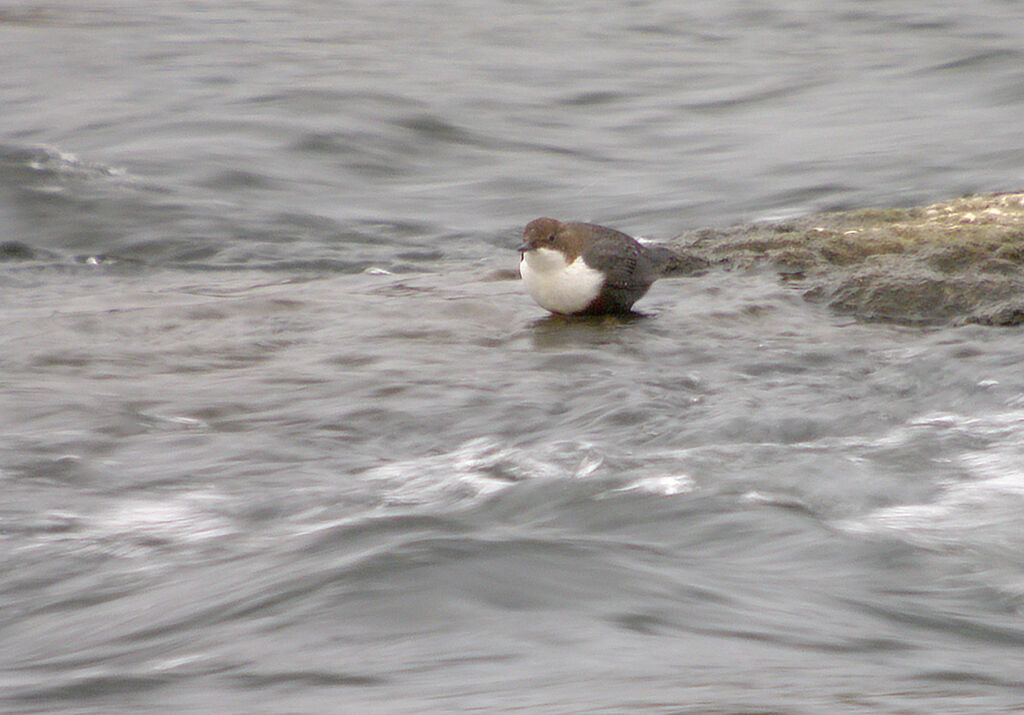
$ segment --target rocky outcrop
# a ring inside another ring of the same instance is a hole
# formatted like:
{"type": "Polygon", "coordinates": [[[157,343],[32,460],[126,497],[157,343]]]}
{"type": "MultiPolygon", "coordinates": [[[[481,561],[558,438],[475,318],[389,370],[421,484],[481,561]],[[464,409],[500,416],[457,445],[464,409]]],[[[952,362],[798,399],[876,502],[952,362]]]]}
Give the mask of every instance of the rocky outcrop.
{"type": "Polygon", "coordinates": [[[742,268],[760,264],[772,266],[786,282],[813,301],[825,302],[834,309],[865,319],[924,325],[977,323],[997,325],[1024,324],[1024,192],[971,196],[923,207],[900,209],[868,209],[825,214],[772,224],[754,224],[718,230],[706,229],[683,234],[672,241],[680,256],[670,270],[684,275],[713,267],[742,268]]]}

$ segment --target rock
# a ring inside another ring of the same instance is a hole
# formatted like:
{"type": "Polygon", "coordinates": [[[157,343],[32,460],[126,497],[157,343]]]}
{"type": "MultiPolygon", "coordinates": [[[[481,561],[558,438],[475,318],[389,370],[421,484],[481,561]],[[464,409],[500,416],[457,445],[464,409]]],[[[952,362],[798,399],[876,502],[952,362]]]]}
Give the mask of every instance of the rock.
{"type": "Polygon", "coordinates": [[[19,260],[29,260],[36,257],[35,252],[27,245],[18,241],[4,241],[0,243],[0,261],[19,260]]]}
{"type": "Polygon", "coordinates": [[[817,215],[775,224],[754,224],[717,230],[705,229],[685,234],[672,241],[681,257],[673,272],[694,273],[715,265],[727,268],[743,268],[761,264],[773,266],[789,286],[802,290],[809,300],[825,302],[834,309],[863,319],[926,325],[976,323],[992,325],[1017,325],[1024,322],[1024,192],[969,196],[924,207],[858,210],[817,215]]]}

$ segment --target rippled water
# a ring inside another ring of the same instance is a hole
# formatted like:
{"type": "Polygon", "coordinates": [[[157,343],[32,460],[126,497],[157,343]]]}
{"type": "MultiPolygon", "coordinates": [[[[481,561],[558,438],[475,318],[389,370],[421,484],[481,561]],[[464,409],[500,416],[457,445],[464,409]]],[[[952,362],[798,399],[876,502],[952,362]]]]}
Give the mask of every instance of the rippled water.
{"type": "Polygon", "coordinates": [[[622,4],[274,2],[239,3],[10,3],[0,10],[4,71],[0,83],[0,486],[0,703],[7,712],[452,712],[1006,712],[1024,708],[1024,389],[1018,329],[961,328],[930,331],[857,323],[804,301],[771,272],[718,272],[659,281],[632,317],[571,320],[546,316],[504,272],[515,267],[516,232],[536,215],[593,220],[656,238],[693,228],[842,207],[902,204],[1023,186],[1024,25],[1013,2],[927,8],[915,2],[622,4]]]}

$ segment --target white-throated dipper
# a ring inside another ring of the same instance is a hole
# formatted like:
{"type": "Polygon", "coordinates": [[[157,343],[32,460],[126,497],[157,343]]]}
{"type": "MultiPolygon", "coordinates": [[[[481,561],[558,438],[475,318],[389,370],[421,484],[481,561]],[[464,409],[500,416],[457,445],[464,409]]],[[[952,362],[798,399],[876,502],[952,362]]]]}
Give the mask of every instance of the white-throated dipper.
{"type": "Polygon", "coordinates": [[[554,313],[571,315],[580,314],[625,313],[647,292],[651,285],[661,274],[673,251],[662,247],[646,247],[627,234],[600,225],[576,222],[563,222],[550,218],[538,218],[526,225],[524,232],[524,243],[517,249],[521,252],[520,273],[528,293],[542,307],[554,313]]]}

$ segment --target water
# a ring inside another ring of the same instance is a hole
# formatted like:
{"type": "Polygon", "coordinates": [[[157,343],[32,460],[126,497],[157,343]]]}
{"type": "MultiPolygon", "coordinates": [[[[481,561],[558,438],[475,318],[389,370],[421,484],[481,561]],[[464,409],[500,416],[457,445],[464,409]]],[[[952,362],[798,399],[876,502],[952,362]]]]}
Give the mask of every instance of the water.
{"type": "Polygon", "coordinates": [[[0,83],[0,368],[0,701],[7,712],[899,712],[1008,712],[1024,708],[1024,529],[1024,381],[1019,368],[1020,330],[973,327],[929,331],[858,323],[805,302],[770,272],[718,272],[657,282],[633,319],[567,320],[545,316],[501,270],[515,267],[516,232],[537,215],[597,221],[656,238],[688,229],[847,207],[908,204],[1022,186],[1023,27],[1016,4],[783,3],[390,3],[261,1],[241,3],[10,2],[0,9],[4,70],[0,83]]]}

